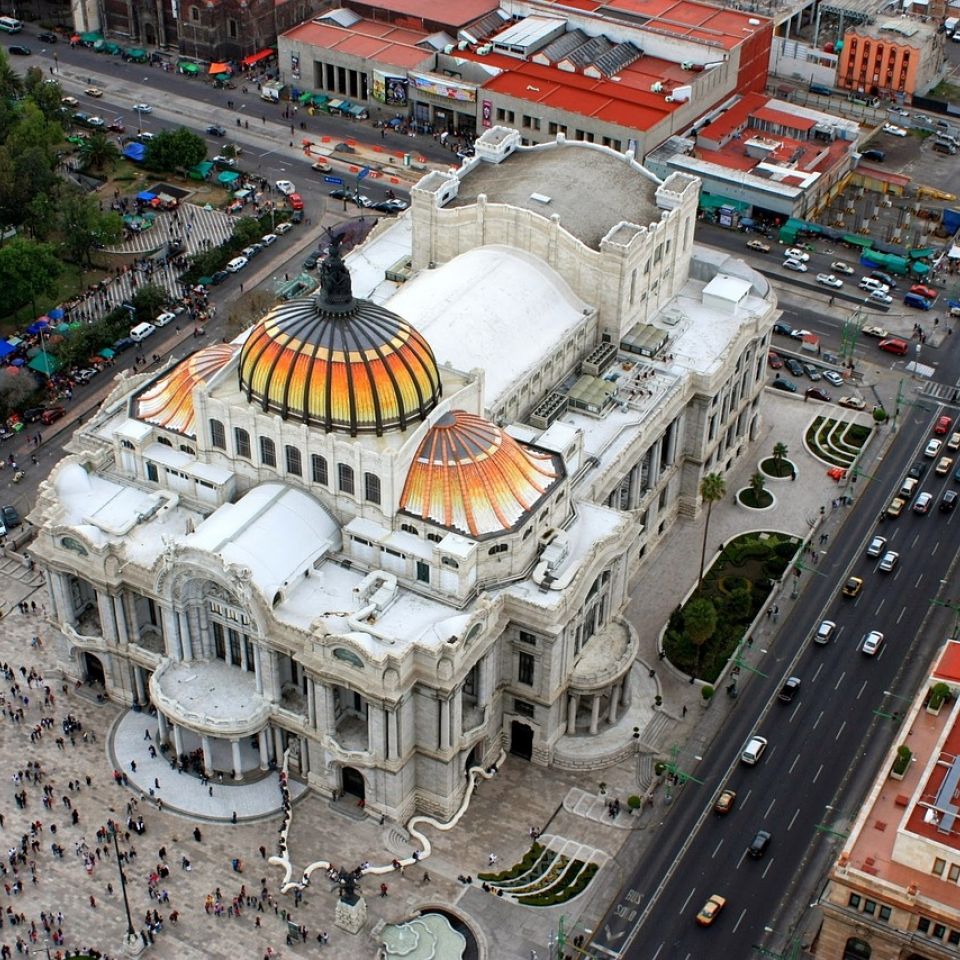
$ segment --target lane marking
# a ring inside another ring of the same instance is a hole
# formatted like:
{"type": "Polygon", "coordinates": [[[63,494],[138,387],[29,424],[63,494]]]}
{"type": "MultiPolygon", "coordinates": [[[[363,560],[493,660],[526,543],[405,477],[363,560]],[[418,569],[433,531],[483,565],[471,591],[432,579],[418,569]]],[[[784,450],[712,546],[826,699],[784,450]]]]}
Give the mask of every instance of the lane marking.
{"type": "Polygon", "coordinates": [[[789,773],[793,773],[794,769],[800,758],[800,754],[798,754],[795,759],[788,771],[789,773]]]}
{"type": "Polygon", "coordinates": [[[723,844],[724,840],[722,838],[718,843],[714,851],[713,850],[712,858],[715,858],[720,849],[723,844]]]}
{"type": "Polygon", "coordinates": [[[746,912],[746,908],[744,908],[738,919],[731,932],[735,933],[739,927],[745,916],[746,912]]]}
{"type": "Polygon", "coordinates": [[[937,541],[934,545],[934,546],[931,552],[931,557],[935,555],[938,549],[939,549],[940,541],[937,541]]]}
{"type": "Polygon", "coordinates": [[[838,741],[843,732],[846,725],[846,720],[841,725],[835,737],[835,741],[838,741]]]}
{"type": "Polygon", "coordinates": [[[914,586],[915,588],[919,587],[920,584],[923,578],[923,574],[920,574],[917,578],[917,579],[914,586]]]}
{"type": "Polygon", "coordinates": [[[799,712],[802,701],[798,701],[791,714],[788,722],[792,723],[795,718],[799,712]]]}
{"type": "Polygon", "coordinates": [[[821,661],[812,679],[813,683],[819,676],[819,675],[822,670],[824,665],[822,661],[821,661]]]}
{"type": "Polygon", "coordinates": [[[772,866],[773,862],[773,858],[771,858],[768,863],[761,876],[764,880],[766,878],[767,874],[772,866]]]}
{"type": "Polygon", "coordinates": [[[691,890],[679,911],[680,915],[684,913],[695,893],[696,889],[694,886],[691,890]]]}
{"type": "Polygon", "coordinates": [[[864,692],[868,685],[868,681],[864,681],[857,695],[856,699],[859,700],[862,696],[864,692]]]}
{"type": "Polygon", "coordinates": [[[787,827],[788,832],[792,827],[801,809],[798,807],[790,821],[787,827]]]}
{"type": "Polygon", "coordinates": [[[897,624],[899,624],[907,611],[907,607],[905,605],[901,611],[896,621],[897,624]]]}
{"type": "Polygon", "coordinates": [[[841,673],[840,677],[839,677],[835,686],[835,690],[838,690],[842,682],[845,677],[845,671],[841,673]]]}
{"type": "Polygon", "coordinates": [[[776,802],[776,797],[770,803],[764,815],[764,821],[768,818],[776,802]]]}
{"type": "Polygon", "coordinates": [[[814,731],[817,727],[825,712],[821,711],[818,716],[811,728],[814,731]]]}
{"type": "Polygon", "coordinates": [[[812,781],[814,783],[816,783],[819,777],[819,776],[823,769],[823,764],[821,764],[818,769],[812,781]]]}
{"type": "Polygon", "coordinates": [[[876,609],[875,614],[879,614],[885,602],[886,598],[885,597],[880,599],[880,601],[876,609]]]}

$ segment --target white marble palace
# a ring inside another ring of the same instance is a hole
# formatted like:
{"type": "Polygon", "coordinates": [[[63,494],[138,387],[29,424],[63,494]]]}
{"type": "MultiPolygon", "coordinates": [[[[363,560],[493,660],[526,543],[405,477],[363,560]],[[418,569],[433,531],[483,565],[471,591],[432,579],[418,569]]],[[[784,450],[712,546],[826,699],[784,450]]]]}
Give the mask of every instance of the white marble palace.
{"type": "Polygon", "coordinates": [[[494,126],[477,142],[476,155],[455,171],[429,173],[413,190],[410,211],[380,223],[363,246],[342,259],[335,248],[323,264],[321,293],[277,306],[234,342],[206,346],[158,371],[121,375],[97,414],[80,428],[41,491],[31,519],[39,530],[32,554],[46,574],[62,666],[70,677],[99,680],[118,702],[155,706],[169,748],[237,779],[258,774],[290,747],[291,769],[317,791],[362,796],[368,810],[402,820],[418,811],[448,816],[463,797],[466,765],[491,762],[503,748],[534,763],[574,766],[586,739],[623,720],[641,632],[662,626],[622,620],[632,573],[680,514],[696,515],[702,474],[728,469],[755,433],[775,300],[765,280],[740,260],[693,244],[699,180],[679,173],[661,183],[631,158],[595,144],[563,140],[526,149],[515,130],[494,126]]]}

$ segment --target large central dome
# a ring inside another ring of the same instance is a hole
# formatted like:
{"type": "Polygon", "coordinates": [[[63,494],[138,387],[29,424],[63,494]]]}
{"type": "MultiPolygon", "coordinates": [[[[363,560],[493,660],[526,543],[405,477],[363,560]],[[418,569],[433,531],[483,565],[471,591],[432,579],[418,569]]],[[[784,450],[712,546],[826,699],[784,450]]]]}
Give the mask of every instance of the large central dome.
{"type": "Polygon", "coordinates": [[[399,316],[369,301],[352,298],[349,275],[335,246],[322,268],[322,291],[314,298],[293,300],[277,306],[255,326],[242,348],[238,369],[240,385],[249,400],[285,418],[352,434],[400,429],[427,416],[441,396],[440,378],[433,352],[423,337],[399,316]]]}

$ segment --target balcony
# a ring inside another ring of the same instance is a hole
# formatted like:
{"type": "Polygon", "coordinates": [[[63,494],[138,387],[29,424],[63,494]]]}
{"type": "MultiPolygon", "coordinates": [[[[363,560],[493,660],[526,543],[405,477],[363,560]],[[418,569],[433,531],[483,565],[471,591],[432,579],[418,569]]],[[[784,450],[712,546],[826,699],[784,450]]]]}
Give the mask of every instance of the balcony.
{"type": "Polygon", "coordinates": [[[368,724],[366,718],[350,713],[341,716],[330,736],[334,746],[344,753],[363,754],[369,754],[369,747],[368,724]]]}

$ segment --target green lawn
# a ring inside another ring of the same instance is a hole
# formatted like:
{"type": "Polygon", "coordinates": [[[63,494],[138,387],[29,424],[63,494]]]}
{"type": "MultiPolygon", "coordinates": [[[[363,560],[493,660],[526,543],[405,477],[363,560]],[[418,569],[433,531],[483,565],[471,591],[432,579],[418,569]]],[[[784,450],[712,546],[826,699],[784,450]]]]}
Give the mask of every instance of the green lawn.
{"type": "Polygon", "coordinates": [[[59,279],[56,292],[51,295],[37,295],[37,311],[35,316],[31,304],[25,305],[18,310],[0,317],[0,337],[5,337],[12,334],[30,324],[38,317],[44,315],[46,311],[74,297],[88,286],[100,280],[104,275],[103,271],[85,271],[77,265],[63,261],[63,271],[59,279]]]}

